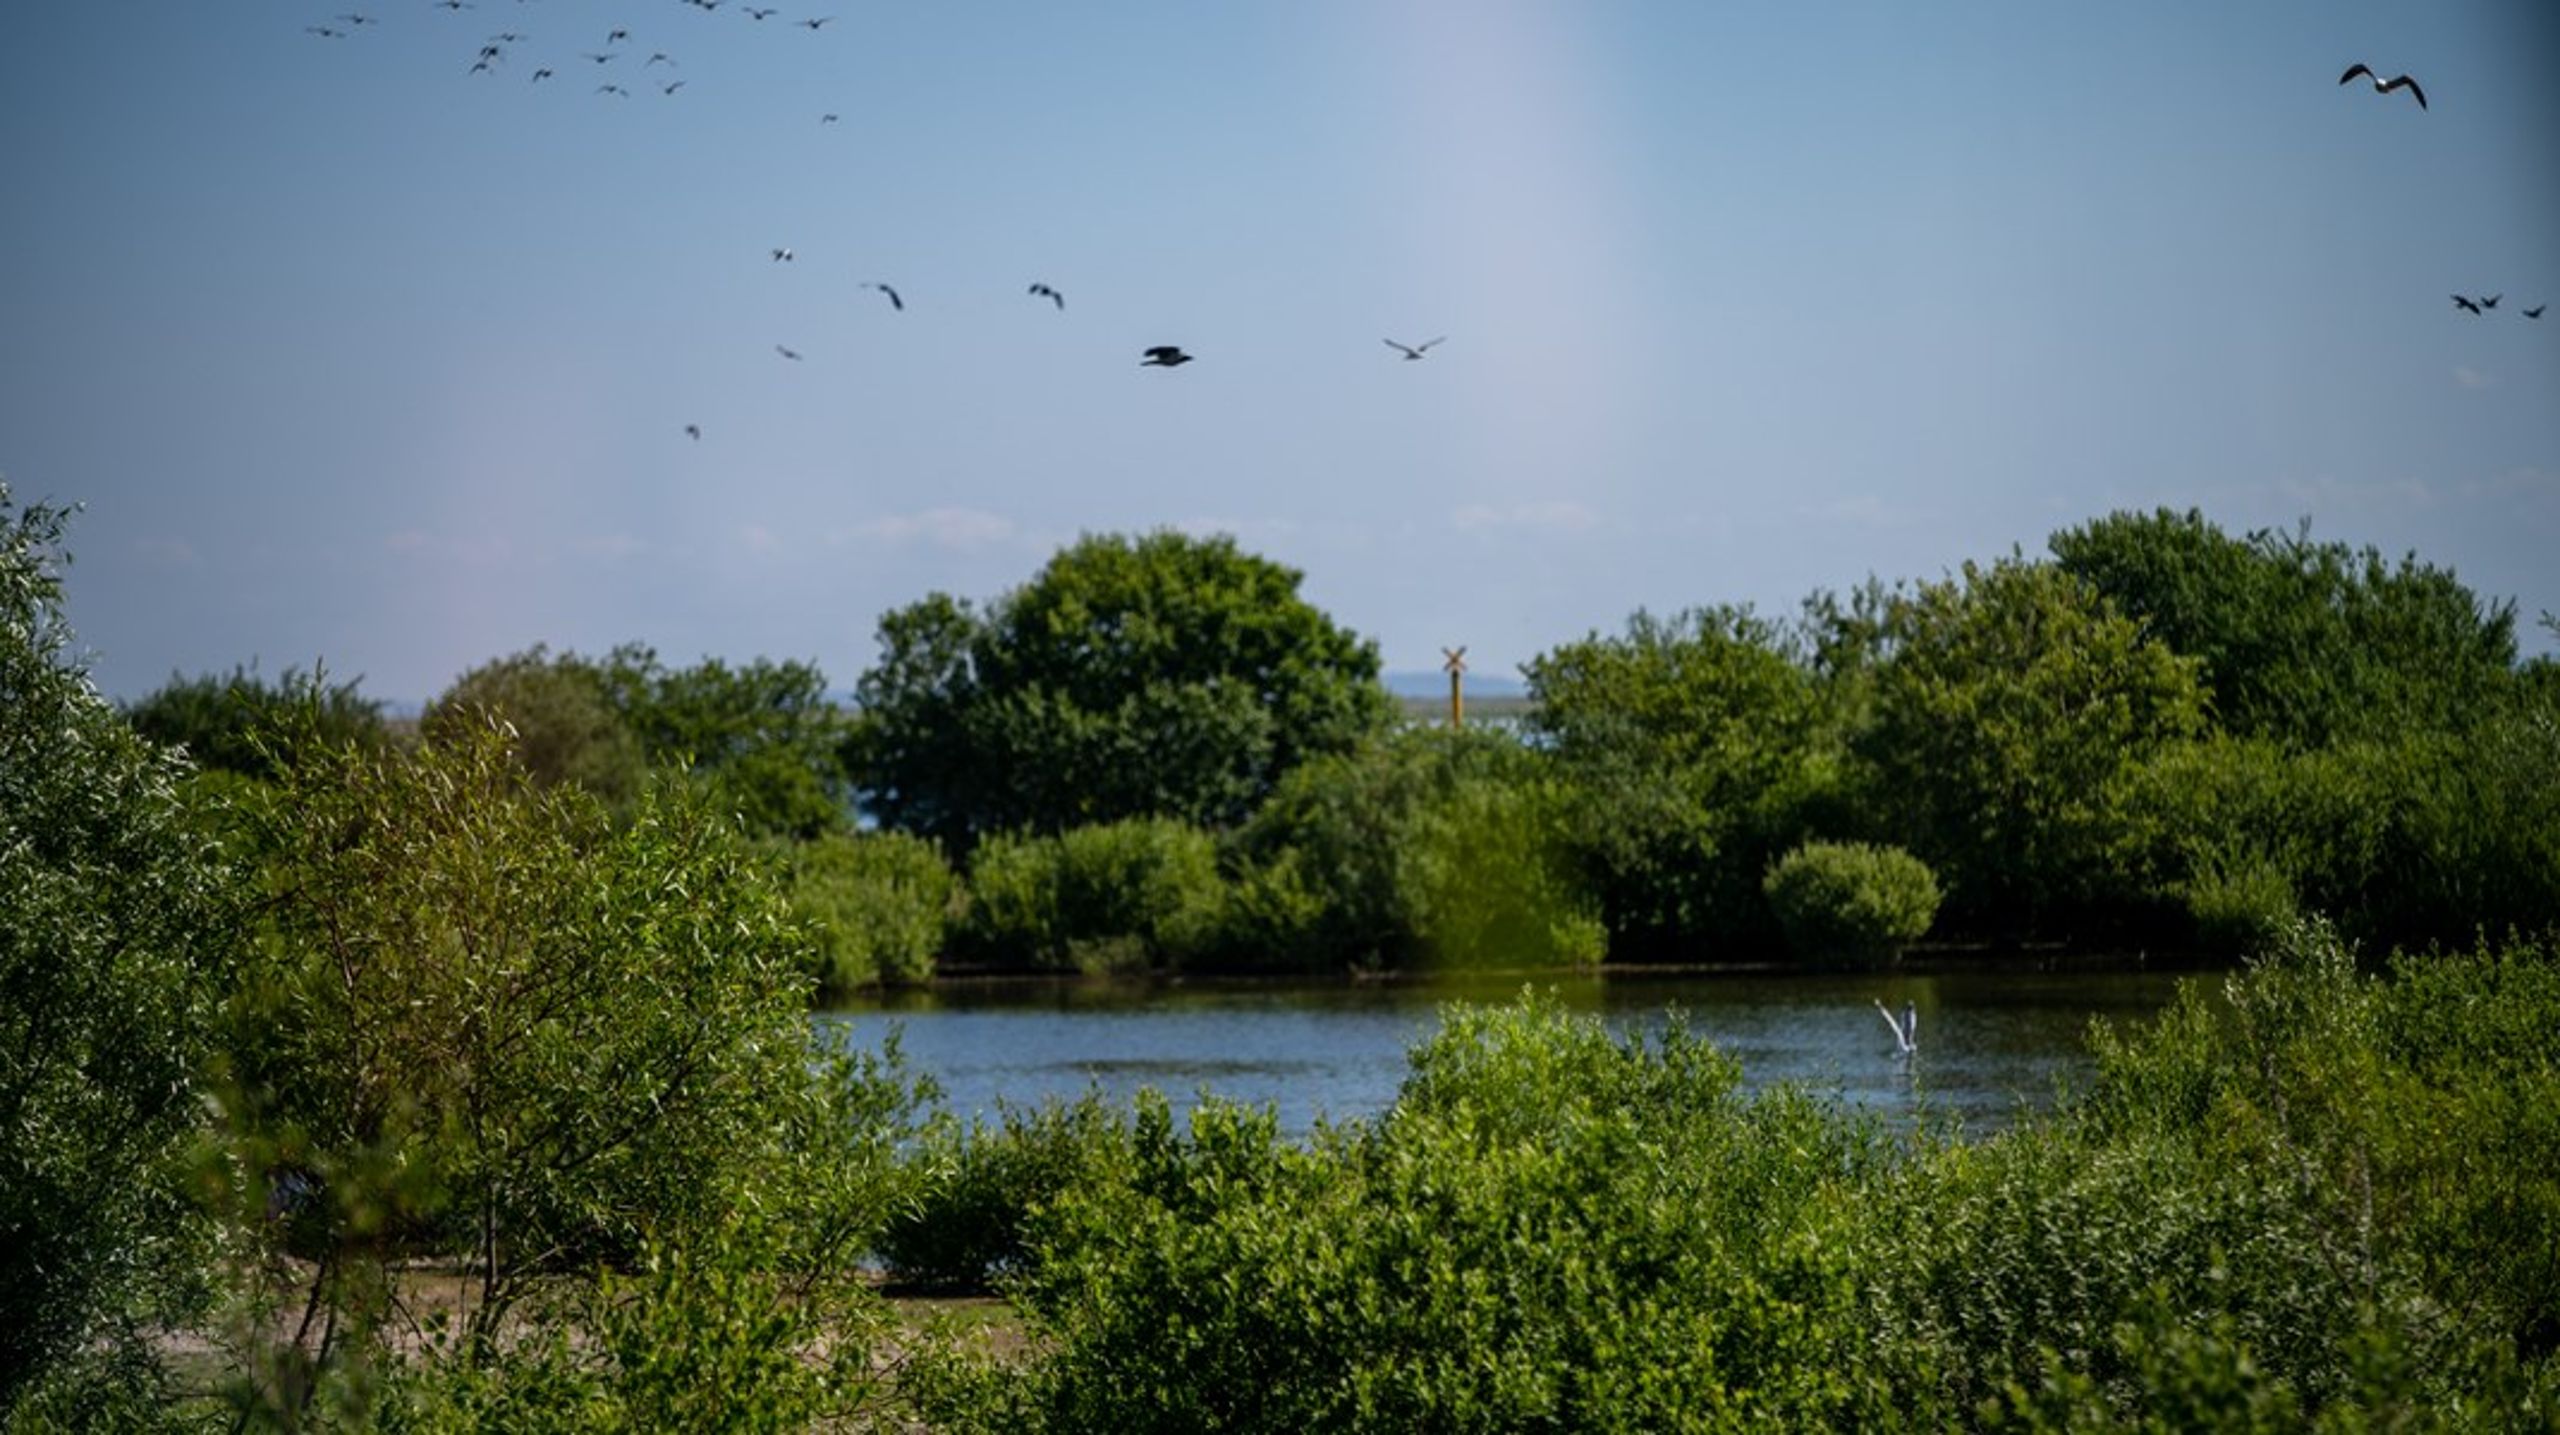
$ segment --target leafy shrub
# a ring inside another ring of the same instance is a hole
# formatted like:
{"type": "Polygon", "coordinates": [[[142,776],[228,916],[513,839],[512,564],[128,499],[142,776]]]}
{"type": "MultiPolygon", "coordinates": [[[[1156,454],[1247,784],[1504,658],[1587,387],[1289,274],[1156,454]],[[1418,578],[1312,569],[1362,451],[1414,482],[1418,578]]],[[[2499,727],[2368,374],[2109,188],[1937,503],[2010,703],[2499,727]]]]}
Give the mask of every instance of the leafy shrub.
{"type": "Polygon", "coordinates": [[[360,697],[355,680],[331,685],[321,673],[289,668],[271,685],[249,668],[237,668],[227,677],[205,674],[191,679],[175,675],[159,689],[127,707],[124,714],[136,731],[156,743],[184,749],[198,769],[260,779],[274,779],[287,755],[281,745],[291,740],[380,751],[392,744],[379,701],[360,697]]]}
{"type": "Polygon", "coordinates": [[[1538,756],[1507,736],[1407,730],[1301,766],[1235,840],[1241,878],[1231,942],[1244,960],[1302,969],[1438,965],[1483,967],[1573,965],[1597,961],[1606,942],[1596,902],[1579,881],[1567,849],[1567,791],[1547,775],[1538,756]]]}
{"type": "Polygon", "coordinates": [[[99,695],[73,653],[60,604],[62,509],[14,506],[0,482],[0,1114],[0,1419],[30,1387],[90,1391],[140,1345],[138,1331],[179,1312],[191,1291],[197,1233],[172,1178],[177,1155],[201,1127],[200,1066],[236,932],[231,871],[186,822],[177,794],[184,761],[138,736],[99,695]]]}
{"type": "Polygon", "coordinates": [[[1888,959],[1928,930],[1941,896],[1928,865],[1898,847],[1810,842],[1793,849],[1769,869],[1763,886],[1790,947],[1803,957],[1820,960],[1876,961],[1888,959]]]}
{"type": "Polygon", "coordinates": [[[1025,1268],[1034,1221],[1047,1205],[1072,1187],[1119,1178],[1129,1162],[1130,1132],[1126,1116],[1090,1093],[1072,1104],[1052,1100],[1034,1108],[1002,1107],[994,1124],[975,1119],[965,1128],[946,1123],[931,1131],[908,1158],[912,1181],[907,1198],[883,1230],[876,1250],[895,1278],[915,1285],[946,1290],[980,1290],[1025,1268]]]}
{"type": "Polygon", "coordinates": [[[967,936],[989,958],[1024,965],[1099,973],[1181,965],[1216,940],[1226,898],[1213,837],[1189,824],[1170,818],[1141,818],[1068,830],[1051,837],[990,838],[975,852],[970,869],[967,936]]]}
{"type": "Polygon", "coordinates": [[[812,928],[818,983],[824,991],[841,992],[879,983],[917,983],[930,978],[947,933],[957,884],[939,849],[929,842],[903,833],[829,834],[784,848],[791,909],[812,928]]]}

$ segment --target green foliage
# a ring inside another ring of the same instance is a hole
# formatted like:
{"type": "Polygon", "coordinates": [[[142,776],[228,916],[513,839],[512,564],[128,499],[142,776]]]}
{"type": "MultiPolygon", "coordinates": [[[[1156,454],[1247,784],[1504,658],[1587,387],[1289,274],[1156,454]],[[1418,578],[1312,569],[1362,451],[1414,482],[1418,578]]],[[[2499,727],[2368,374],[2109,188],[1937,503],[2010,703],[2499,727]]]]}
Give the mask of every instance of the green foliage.
{"type": "Polygon", "coordinates": [[[492,719],[505,723],[521,763],[544,784],[576,783],[617,811],[628,810],[653,768],[688,773],[717,809],[734,814],[752,834],[805,839],[846,826],[852,794],[842,765],[846,723],[826,697],[824,675],[811,664],[758,659],[735,669],[715,657],[685,669],[668,669],[647,646],[626,643],[599,660],[537,647],[474,668],[432,705],[422,727],[432,739],[450,732],[474,733],[492,719]]]}
{"type": "Polygon", "coordinates": [[[1621,1041],[1542,1002],[1517,1008],[1451,1012],[1444,1032],[1421,1051],[1398,1111],[1377,1126],[1325,1133],[1304,1149],[1281,1142],[1269,1115],[1207,1101],[1180,1130],[1162,1101],[1142,1102],[1130,1157],[1115,1178],[1072,1186],[1052,1204],[1025,1288],[1054,1351],[1006,1391],[979,1390],[975,1409],[942,1413],[955,1424],[1065,1429],[1707,1429],[1757,1421],[1844,1422],[1861,1406],[1850,1348],[1852,1286],[1816,1235],[1825,1190],[1871,1160],[1865,1137],[1798,1098],[1742,1099],[1734,1066],[1675,1027],[1650,1042],[1621,1041]]]}
{"type": "Polygon", "coordinates": [[[297,764],[265,819],[267,918],[250,975],[232,1000],[224,1116],[232,1138],[213,1177],[236,1209],[255,1212],[272,1191],[311,1193],[283,1233],[314,1259],[323,1296],[353,1313],[371,1309],[380,1261],[398,1254],[457,1261],[473,1274],[472,1339],[485,1344],[531,1278],[636,1253],[648,1239],[679,1243],[755,1202],[793,1111],[808,1091],[805,954],[735,831],[677,794],[652,793],[618,826],[576,788],[535,786],[495,729],[398,758],[339,751],[297,764]]]}
{"type": "Polygon", "coordinates": [[[1885,624],[1893,652],[1876,673],[1873,720],[1856,739],[1892,831],[1950,882],[1950,905],[1976,920],[2017,922],[2032,929],[2049,916],[2143,896],[2142,884],[2127,880],[2128,857],[2157,843],[2138,797],[2145,764],[2165,747],[2201,732],[2205,713],[2192,662],[2147,638],[2084,583],[2057,568],[2010,559],[1983,569],[1967,563],[1960,581],[1924,584],[1892,601],[1885,624]]]}
{"type": "Polygon", "coordinates": [[[2537,1361],[2560,1351],[2560,1168],[2524,1153],[2560,1150],[2560,1065],[2551,1058],[2550,1033],[2560,1021],[2560,958],[2544,943],[2395,959],[2387,980],[2358,974],[2352,953],[2324,924],[2298,924],[2216,1002],[2193,989],[2146,1034],[2099,1033],[2100,1080],[2089,1109],[2101,1132],[2189,1139],[2216,1162],[2256,1171],[2308,1222],[2320,1260],[2353,1276],[2360,1300],[2414,1302],[2452,1338],[2491,1339],[2537,1361]]]}
{"type": "Polygon", "coordinates": [[[2507,689],[2516,657],[2513,604],[2484,605],[2450,573],[2407,556],[2392,566],[2375,550],[2311,542],[2307,534],[2262,530],[2234,540],[2192,511],[2181,516],[2163,508],[2149,515],[2119,513],[2055,535],[2050,545],[2062,569],[2087,583],[2138,624],[2144,634],[2195,660],[2224,730],[2243,738],[2269,738],[2289,746],[2318,747],[2339,739],[2459,725],[2507,689]]]}
{"type": "Polygon", "coordinates": [[[907,1199],[883,1229],[876,1250],[895,1279],[912,1285],[943,1290],[984,1290],[996,1281],[1026,1273],[1035,1224],[1051,1202],[1068,1190],[1116,1178],[1126,1168],[1131,1148],[1131,1127],[1122,1113],[1091,1093],[1072,1103],[1050,1101],[1033,1108],[1003,1107],[994,1123],[974,1119],[966,1128],[946,1122],[931,1129],[907,1160],[915,1178],[907,1199]]]}
{"type": "Polygon", "coordinates": [[[1600,899],[1613,940],[1629,949],[1695,955],[1702,943],[1751,943],[1770,931],[1758,884],[1769,863],[1802,836],[1806,814],[1836,782],[1837,765],[1821,741],[1824,712],[1812,675],[1787,652],[1780,629],[1746,609],[1713,607],[1661,619],[1638,611],[1622,637],[1591,636],[1543,655],[1525,667],[1537,704],[1534,725],[1574,789],[1572,841],[1600,899]]]}
{"type": "Polygon", "coordinates": [[[552,654],[541,644],[529,650],[489,661],[465,673],[427,708],[420,727],[428,741],[477,741],[477,734],[493,722],[503,724],[517,758],[541,785],[576,784],[616,811],[627,810],[645,782],[648,762],[639,740],[611,702],[602,667],[573,653],[552,654]]]}
{"type": "Polygon", "coordinates": [[[272,686],[260,679],[252,668],[237,668],[227,677],[206,674],[190,679],[174,674],[166,685],[126,708],[126,718],[142,736],[163,746],[182,748],[198,770],[272,780],[290,756],[278,749],[290,736],[332,747],[351,745],[379,751],[392,743],[378,701],[359,697],[357,681],[330,685],[320,673],[288,668],[272,686]]]}
{"type": "Polygon", "coordinates": [[[610,701],[654,765],[680,767],[704,784],[717,808],[737,814],[751,834],[808,838],[844,827],[850,820],[853,791],[843,760],[849,725],[827,697],[824,673],[808,662],[757,659],[735,668],[713,657],[685,669],[669,669],[644,645],[619,646],[598,666],[610,701]]]}
{"type": "Polygon", "coordinates": [[[195,1071],[206,1047],[207,1013],[225,975],[232,929],[225,866],[185,821],[176,793],[183,761],[135,735],[72,659],[59,575],[65,512],[42,505],[18,508],[0,483],[0,1134],[0,1417],[36,1388],[73,1408],[111,1394],[106,1382],[145,1324],[179,1314],[193,1277],[195,1229],[177,1199],[173,1165],[201,1117],[195,1071]]]}
{"type": "Polygon", "coordinates": [[[1407,728],[1380,735],[1349,752],[1308,762],[1288,776],[1234,844],[1247,873],[1239,884],[1229,931],[1242,959],[1314,971],[1354,967],[1513,967],[1587,963],[1598,960],[1607,939],[1573,863],[1567,834],[1575,795],[1549,775],[1539,756],[1500,734],[1407,728]]]}
{"type": "Polygon", "coordinates": [[[938,848],[929,842],[903,833],[831,833],[784,848],[778,854],[788,873],[788,898],[793,913],[810,927],[818,982],[821,992],[840,993],[881,983],[908,984],[929,980],[949,929],[958,884],[938,848]]]}
{"type": "Polygon", "coordinates": [[[964,935],[982,960],[1097,973],[1180,967],[1218,939],[1227,894],[1218,867],[1215,838],[1176,819],[1143,818],[1076,828],[1051,836],[998,836],[979,845],[969,873],[969,904],[964,935]]]}
{"type": "Polygon", "coordinates": [[[707,1241],[694,1249],[651,1249],[631,1277],[609,1272],[541,1316],[496,1360],[472,1362],[449,1350],[393,1369],[371,1423],[388,1435],[409,1431],[500,1430],[515,1432],[767,1432],[790,1435],[860,1417],[880,1389],[869,1359],[891,1319],[879,1299],[848,1281],[796,1292],[779,1284],[749,1256],[707,1241]]]}
{"type": "Polygon", "coordinates": [[[1765,891],[1791,949],[1807,959],[1874,962],[1888,960],[1927,931],[1941,897],[1927,864],[1898,848],[1810,841],[1791,851],[1768,870],[1765,891]]]}
{"type": "Polygon", "coordinates": [[[863,720],[852,748],[866,807],[886,826],[929,835],[956,849],[994,832],[1048,833],[1137,817],[1172,817],[1209,828],[1231,825],[1253,810],[1283,774],[1313,755],[1340,751],[1389,722],[1393,705],[1378,681],[1377,652],[1299,597],[1297,572],[1239,551],[1232,540],[1161,531],[1141,538],[1089,536],[1061,552],[1029,583],[981,611],[939,593],[880,621],[881,661],[857,683],[863,720]]]}

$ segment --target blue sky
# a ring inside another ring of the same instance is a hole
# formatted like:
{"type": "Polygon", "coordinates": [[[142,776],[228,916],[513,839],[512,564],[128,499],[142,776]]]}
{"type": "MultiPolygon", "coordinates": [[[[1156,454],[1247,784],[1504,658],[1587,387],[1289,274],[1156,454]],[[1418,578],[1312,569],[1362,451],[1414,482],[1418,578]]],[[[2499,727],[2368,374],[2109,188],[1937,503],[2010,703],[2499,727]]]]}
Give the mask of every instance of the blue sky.
{"type": "Polygon", "coordinates": [[[178,672],[323,663],[378,697],[429,698],[469,665],[537,643],[592,651],[637,638],[671,659],[811,658],[844,687],[872,660],[878,615],[936,589],[990,598],[1083,531],[1216,530],[1306,573],[1305,592],[1401,668],[1433,668],[1449,643],[1491,675],[1631,613],[1731,600],[1785,613],[1812,589],[1942,573],[2118,508],[2196,507],[2233,532],[2311,520],[2314,536],[2418,552],[2531,618],[2560,598],[2560,315],[2520,316],[2560,293],[2560,6],[2514,3],[1360,3],[997,4],[779,0],[771,20],[675,0],[61,0],[0,8],[0,469],[20,500],[77,501],[70,614],[108,692],[136,697],[178,672]],[[2418,76],[2431,108],[2335,80],[2354,61],[2418,76]],[[1171,372],[1136,366],[1160,342],[1199,358],[1171,372]],[[2459,314],[2450,293],[2505,295],[2485,317],[2459,314]],[[468,72],[482,43],[510,31],[493,72],[468,72]],[[1448,337],[1417,364],[1380,343],[1448,337]]]}

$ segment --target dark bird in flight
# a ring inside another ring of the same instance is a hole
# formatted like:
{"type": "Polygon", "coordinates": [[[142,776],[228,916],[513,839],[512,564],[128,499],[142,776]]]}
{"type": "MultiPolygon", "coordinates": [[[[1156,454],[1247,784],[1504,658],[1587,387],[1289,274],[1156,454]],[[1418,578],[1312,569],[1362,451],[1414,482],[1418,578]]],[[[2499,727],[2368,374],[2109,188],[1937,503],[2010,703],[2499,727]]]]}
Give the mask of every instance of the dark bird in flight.
{"type": "Polygon", "coordinates": [[[539,68],[532,74],[531,81],[536,82],[553,77],[554,71],[548,68],[539,68]]]}
{"type": "Polygon", "coordinates": [[[801,354],[783,345],[775,345],[776,352],[787,360],[798,361],[802,358],[801,354]]]}
{"type": "Polygon", "coordinates": [[[469,73],[492,72],[492,63],[485,58],[476,61],[470,68],[469,73]]]}
{"type": "Polygon", "coordinates": [[[839,116],[834,113],[826,113],[821,115],[820,120],[820,124],[833,124],[839,122],[839,116]]]}
{"type": "Polygon", "coordinates": [[[771,250],[772,259],[776,262],[790,262],[796,258],[794,251],[786,247],[776,247],[771,250]]]}
{"type": "Polygon", "coordinates": [[[659,63],[667,63],[672,67],[675,63],[671,58],[663,52],[653,52],[644,64],[644,68],[659,63]]]}
{"type": "Polygon", "coordinates": [[[585,57],[600,65],[616,58],[619,52],[606,52],[602,53],[590,52],[582,52],[585,57]]]}
{"type": "Polygon", "coordinates": [[[662,86],[662,93],[669,96],[673,95],[687,83],[682,79],[662,86]]]}
{"type": "Polygon", "coordinates": [[[2377,93],[2387,94],[2397,89],[2406,88],[2423,110],[2428,106],[2423,91],[2411,76],[2403,74],[2387,79],[2376,74],[2366,65],[2359,63],[2352,66],[2341,76],[2339,84],[2345,85],[2359,76],[2367,78],[2377,93]]]}
{"type": "Polygon", "coordinates": [[[629,33],[626,29],[617,28],[610,30],[606,44],[610,45],[630,38],[629,33]]]}
{"type": "Polygon", "coordinates": [[[835,17],[827,16],[802,20],[797,23],[815,32],[835,17]]]}
{"type": "Polygon", "coordinates": [[[477,8],[468,0],[434,0],[439,7],[454,11],[458,11],[466,8],[477,8]]]}
{"type": "Polygon", "coordinates": [[[684,427],[684,431],[690,439],[697,441],[701,438],[701,430],[698,424],[687,423],[684,427]]]}
{"type": "Polygon", "coordinates": [[[307,32],[325,38],[344,38],[349,32],[325,26],[314,25],[305,27],[307,32]]]}
{"type": "Polygon", "coordinates": [[[526,35],[516,32],[503,32],[491,38],[491,43],[506,44],[516,43],[528,38],[526,35]]]}
{"type": "Polygon", "coordinates": [[[1029,295],[1048,298],[1061,312],[1064,307],[1063,295],[1045,283],[1032,283],[1027,290],[1029,295]]]}
{"type": "Polygon", "coordinates": [[[1194,357],[1184,352],[1179,346],[1169,345],[1151,346],[1145,350],[1140,366],[1157,366],[1171,368],[1192,361],[1194,357]]]}
{"type": "Polygon", "coordinates": [[[774,9],[749,6],[744,8],[744,12],[751,18],[760,21],[770,17],[778,12],[774,9]]]}
{"type": "Polygon", "coordinates": [[[2547,304],[2521,310],[2523,316],[2529,319],[2538,320],[2543,314],[2547,304]]]}
{"type": "Polygon", "coordinates": [[[1416,346],[1409,346],[1390,339],[1381,341],[1390,347],[1399,351],[1407,362],[1422,359],[1427,351],[1436,345],[1445,342],[1445,336],[1440,336],[1416,346]]]}
{"type": "Polygon", "coordinates": [[[336,17],[352,25],[359,26],[376,22],[376,18],[365,14],[349,12],[336,17]]]}
{"type": "Polygon", "coordinates": [[[611,94],[626,98],[630,97],[628,91],[615,84],[605,84],[598,87],[595,93],[604,94],[611,94]]]}
{"type": "Polygon", "coordinates": [[[2495,308],[2503,296],[2502,294],[2486,296],[2479,301],[2480,307],[2484,310],[2495,308]]]}
{"type": "Polygon", "coordinates": [[[866,281],[861,287],[876,289],[885,295],[895,311],[903,311],[903,301],[898,291],[889,285],[884,283],[866,281]]]}
{"type": "Polygon", "coordinates": [[[2475,315],[2483,313],[2481,305],[2470,299],[2458,294],[2451,295],[2453,302],[2457,307],[2475,315]]]}

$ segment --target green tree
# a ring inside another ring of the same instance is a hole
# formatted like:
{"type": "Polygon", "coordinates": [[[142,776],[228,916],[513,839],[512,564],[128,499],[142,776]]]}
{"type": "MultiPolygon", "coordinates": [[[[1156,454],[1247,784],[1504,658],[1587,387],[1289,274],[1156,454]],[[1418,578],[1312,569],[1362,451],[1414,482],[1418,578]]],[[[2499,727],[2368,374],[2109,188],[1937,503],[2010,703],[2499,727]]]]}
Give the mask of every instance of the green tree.
{"type": "Polygon", "coordinates": [[[1091,535],[1057,554],[1034,580],[981,611],[940,593],[884,617],[880,627],[882,658],[856,685],[862,712],[854,753],[865,805],[886,825],[929,835],[960,849],[995,830],[1051,831],[1132,817],[1167,816],[1210,827],[1232,826],[1261,802],[1281,775],[1315,754],[1345,750],[1393,717],[1373,645],[1340,628],[1298,595],[1298,572],[1238,550],[1233,541],[1162,531],[1139,538],[1091,535]]]}
{"type": "Polygon", "coordinates": [[[640,743],[651,764],[684,769],[705,785],[717,806],[737,814],[752,833],[807,838],[848,825],[853,793],[844,764],[845,720],[827,696],[825,674],[810,662],[757,659],[735,667],[713,657],[683,669],[668,669],[646,645],[618,646],[599,666],[609,702],[640,743]]]}
{"type": "Polygon", "coordinates": [[[1839,764],[1824,743],[1824,709],[1810,670],[1789,653],[1781,630],[1743,607],[1691,610],[1665,619],[1639,611],[1619,637],[1592,635],[1534,659],[1525,669],[1537,701],[1534,725],[1579,793],[1577,841],[1601,896],[1614,939],[1636,949],[1693,950],[1698,942],[1771,934],[1759,884],[1770,862],[1800,838],[1808,813],[1837,782],[1839,764]]]}
{"type": "Polygon", "coordinates": [[[842,992],[883,982],[912,983],[930,979],[949,927],[956,883],[947,861],[932,843],[902,832],[828,833],[810,841],[789,843],[779,855],[789,876],[789,898],[793,911],[811,930],[819,984],[823,991],[842,992]]]}
{"type": "Polygon", "coordinates": [[[2197,734],[2206,720],[2195,664],[2142,633],[2084,582],[2053,566],[2011,558],[1984,568],[1966,563],[1960,580],[1923,584],[1892,602],[1887,623],[1891,655],[1877,672],[1873,721],[1856,740],[1899,841],[1950,880],[1950,907],[1997,926],[2031,928],[2058,908],[2135,897],[2124,874],[2153,837],[2136,829],[2136,782],[2163,746],[2197,734]]]}
{"type": "Polygon", "coordinates": [[[327,745],[353,744],[378,749],[391,744],[379,701],[360,697],[356,680],[331,685],[320,673],[289,668],[271,685],[249,668],[237,668],[227,677],[207,673],[191,679],[173,674],[168,683],[125,709],[127,720],[145,737],[164,746],[183,748],[198,771],[228,773],[261,780],[273,779],[286,756],[276,746],[287,734],[300,733],[327,745]]]}
{"type": "Polygon", "coordinates": [[[681,789],[651,789],[627,822],[611,823],[591,797],[572,787],[538,787],[493,727],[400,756],[325,751],[295,765],[263,819],[267,915],[250,974],[230,1006],[224,1095],[238,1202],[253,1213],[270,1192],[306,1193],[294,1239],[313,1260],[313,1297],[362,1323],[377,1313],[385,1260],[432,1255],[471,1272],[470,1333],[484,1347],[531,1278],[630,1257],[651,1239],[679,1244],[771,1199],[781,1134],[810,1096],[807,952],[741,835],[681,789]]]}
{"type": "Polygon", "coordinates": [[[610,701],[602,669],[573,653],[551,654],[543,644],[524,651],[492,660],[467,671],[430,705],[422,719],[421,732],[431,741],[474,741],[493,719],[506,725],[517,760],[543,785],[577,784],[613,808],[624,808],[637,797],[648,767],[639,740],[610,701]]]}
{"type": "Polygon", "coordinates": [[[2221,726],[2234,734],[2314,747],[2350,736],[2389,736],[2410,727],[2454,727],[2497,698],[2509,684],[2516,659],[2513,604],[2483,604],[2449,572],[2407,556],[2394,566],[2375,549],[2311,541],[2307,531],[2262,530],[2233,539],[2192,510],[2182,515],[2163,509],[2148,515],[2118,513],[2054,535],[2049,544],[2061,567],[2106,597],[2150,637],[2197,661],[2221,726]]]}
{"type": "Polygon", "coordinates": [[[1449,965],[1560,965],[1598,960],[1605,943],[1593,900],[1572,857],[1568,805],[1575,800],[1538,754],[1495,732],[1403,728],[1380,734],[1347,753],[1318,758],[1295,769],[1235,838],[1234,851],[1245,870],[1236,898],[1235,937],[1246,959],[1311,970],[1449,965]]]}
{"type": "Polygon", "coordinates": [[[70,655],[59,574],[65,511],[42,505],[18,508],[0,482],[0,1134],[0,1389],[0,1418],[65,1362],[132,1345],[140,1326],[169,1315],[188,1282],[190,1224],[177,1196],[174,1156],[199,1125],[200,1099],[194,1081],[229,946],[225,868],[183,821],[177,794],[184,761],[134,734],[70,655]]]}

